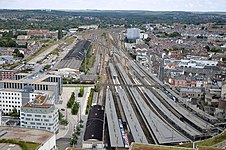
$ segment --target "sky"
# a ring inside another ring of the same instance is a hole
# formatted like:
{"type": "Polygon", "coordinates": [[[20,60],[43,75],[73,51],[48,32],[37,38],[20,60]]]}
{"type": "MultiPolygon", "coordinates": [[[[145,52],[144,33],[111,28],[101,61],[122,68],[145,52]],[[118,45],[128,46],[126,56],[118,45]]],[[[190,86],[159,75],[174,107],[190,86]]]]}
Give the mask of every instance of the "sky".
{"type": "Polygon", "coordinates": [[[60,9],[81,10],[88,9],[109,10],[138,10],[161,11],[217,11],[226,12],[226,0],[0,0],[0,9],[60,9]]]}

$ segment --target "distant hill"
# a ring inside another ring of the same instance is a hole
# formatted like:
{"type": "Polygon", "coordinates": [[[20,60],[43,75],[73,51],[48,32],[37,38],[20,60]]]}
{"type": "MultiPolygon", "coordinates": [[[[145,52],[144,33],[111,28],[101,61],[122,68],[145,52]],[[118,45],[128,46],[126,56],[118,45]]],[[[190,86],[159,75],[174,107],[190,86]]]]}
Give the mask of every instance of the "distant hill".
{"type": "Polygon", "coordinates": [[[28,28],[37,28],[37,27],[45,29],[51,29],[50,25],[53,25],[52,29],[60,27],[66,28],[75,27],[79,25],[88,24],[98,24],[102,27],[107,27],[107,24],[123,24],[127,25],[134,24],[138,25],[142,24],[151,23],[163,23],[170,24],[174,23],[191,24],[200,24],[204,23],[213,22],[221,24],[226,22],[226,12],[194,12],[172,11],[148,11],[126,10],[66,10],[14,10],[0,9],[0,28],[10,28],[14,27],[18,24],[23,27],[28,28]],[[35,19],[38,20],[36,25],[30,23],[29,19],[34,22],[35,19]],[[11,18],[14,22],[8,22],[11,18]],[[87,19],[87,17],[92,17],[94,18],[87,19]],[[5,18],[9,19],[6,22],[5,18]],[[64,21],[64,24],[61,22],[64,21]]]}

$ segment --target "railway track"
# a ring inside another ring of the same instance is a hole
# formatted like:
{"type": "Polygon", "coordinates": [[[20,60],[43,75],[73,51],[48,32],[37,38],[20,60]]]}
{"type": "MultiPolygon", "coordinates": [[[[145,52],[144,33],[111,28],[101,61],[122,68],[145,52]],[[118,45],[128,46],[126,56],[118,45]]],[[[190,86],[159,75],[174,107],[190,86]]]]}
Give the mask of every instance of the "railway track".
{"type": "MultiPolygon", "coordinates": [[[[145,136],[148,138],[152,138],[148,140],[150,141],[149,142],[157,144],[165,144],[181,142],[188,141],[188,140],[177,131],[165,123],[155,114],[153,112],[148,106],[138,92],[136,88],[126,87],[127,94],[128,94],[131,100],[130,101],[137,116],[142,122],[140,122],[141,125],[145,125],[145,132],[149,133],[145,136]],[[173,134],[172,138],[169,138],[169,135],[173,134]]],[[[117,64],[117,68],[119,72],[119,74],[124,84],[132,84],[132,82],[127,75],[120,64],[117,64]]]]}

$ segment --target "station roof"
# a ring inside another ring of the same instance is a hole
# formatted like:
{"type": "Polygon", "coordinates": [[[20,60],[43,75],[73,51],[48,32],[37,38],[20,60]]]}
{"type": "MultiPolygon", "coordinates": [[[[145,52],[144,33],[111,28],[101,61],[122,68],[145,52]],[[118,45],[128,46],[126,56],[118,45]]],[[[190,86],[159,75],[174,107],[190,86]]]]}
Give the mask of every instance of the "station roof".
{"type": "Polygon", "coordinates": [[[86,125],[86,127],[84,135],[84,141],[90,140],[93,139],[100,141],[102,141],[103,137],[103,128],[104,114],[104,110],[100,107],[103,107],[99,105],[95,105],[91,107],[88,117],[86,125]]]}

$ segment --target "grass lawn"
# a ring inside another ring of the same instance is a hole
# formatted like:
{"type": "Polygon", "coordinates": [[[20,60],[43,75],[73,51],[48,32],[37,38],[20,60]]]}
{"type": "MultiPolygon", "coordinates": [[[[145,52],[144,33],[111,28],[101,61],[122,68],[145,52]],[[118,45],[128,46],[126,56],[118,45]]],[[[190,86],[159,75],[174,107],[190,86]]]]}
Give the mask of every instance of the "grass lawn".
{"type": "Polygon", "coordinates": [[[138,144],[133,144],[132,146],[132,150],[182,150],[180,149],[188,150],[192,150],[189,148],[184,148],[172,147],[168,147],[162,146],[152,145],[138,144]]]}
{"type": "MultiPolygon", "coordinates": [[[[196,142],[196,145],[201,146],[212,146],[222,142],[225,140],[226,140],[226,131],[223,132],[223,133],[211,138],[201,141],[196,142]]],[[[192,147],[192,143],[189,143],[181,145],[183,147],[192,147]]]]}
{"type": "Polygon", "coordinates": [[[81,150],[81,148],[68,148],[68,150],[81,150]]]}
{"type": "Polygon", "coordinates": [[[27,142],[22,141],[10,140],[1,139],[0,142],[1,143],[9,143],[19,145],[22,149],[23,150],[36,150],[36,148],[37,148],[41,145],[37,143],[27,142]]]}
{"type": "MultiPolygon", "coordinates": [[[[153,145],[149,144],[151,145],[139,144],[132,144],[132,150],[192,150],[192,148],[179,147],[171,146],[163,146],[153,145]]],[[[199,150],[224,150],[222,149],[210,147],[199,147],[198,146],[199,150]]]]}
{"type": "Polygon", "coordinates": [[[90,85],[91,86],[87,85],[81,86],[71,84],[70,86],[70,84],[66,84],[66,86],[64,83],[63,87],[66,88],[68,87],[69,88],[73,87],[82,88],[82,87],[87,88],[87,87],[94,88],[94,86],[90,85]]]}
{"type": "Polygon", "coordinates": [[[40,144],[34,143],[26,143],[27,149],[28,150],[34,150],[40,146],[40,144]]]}

